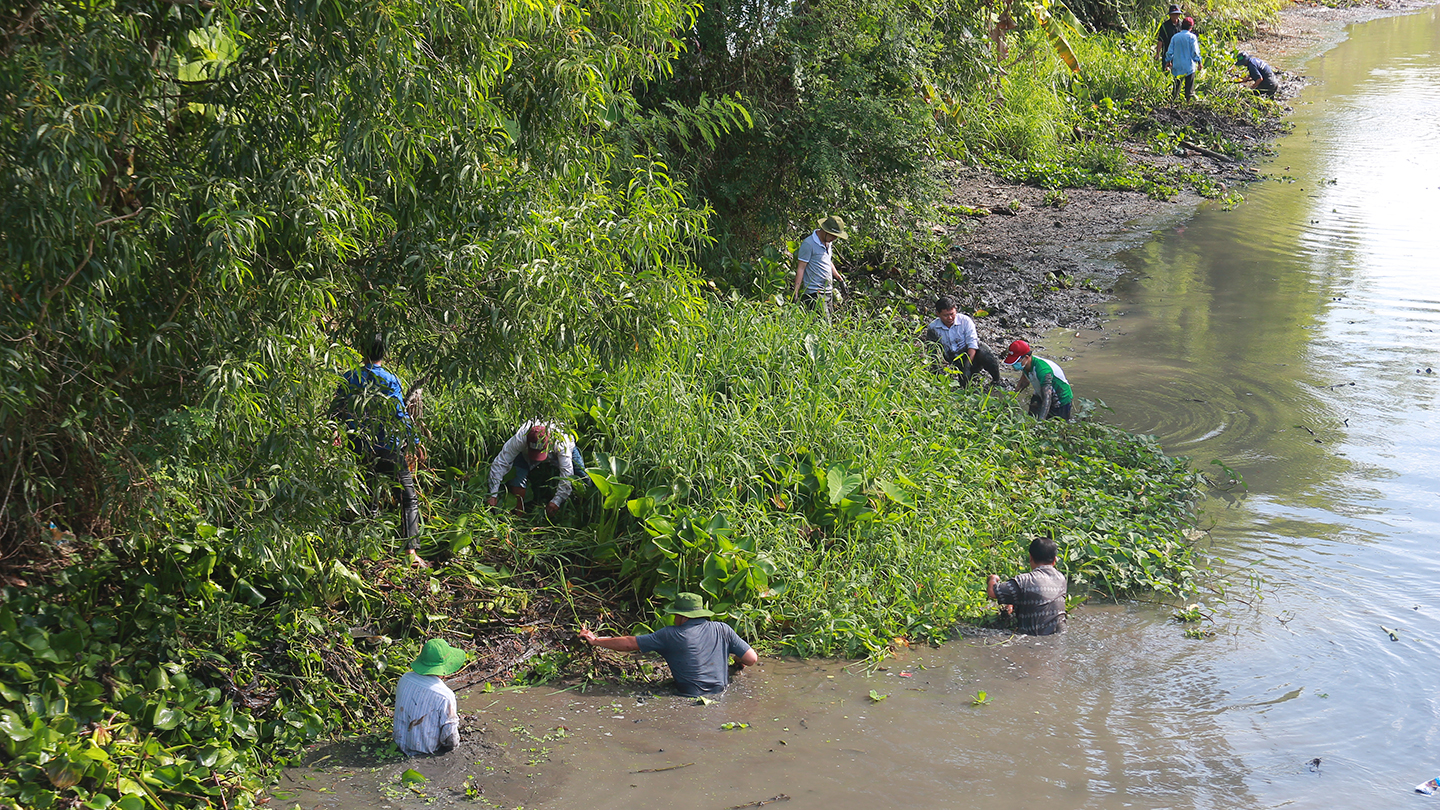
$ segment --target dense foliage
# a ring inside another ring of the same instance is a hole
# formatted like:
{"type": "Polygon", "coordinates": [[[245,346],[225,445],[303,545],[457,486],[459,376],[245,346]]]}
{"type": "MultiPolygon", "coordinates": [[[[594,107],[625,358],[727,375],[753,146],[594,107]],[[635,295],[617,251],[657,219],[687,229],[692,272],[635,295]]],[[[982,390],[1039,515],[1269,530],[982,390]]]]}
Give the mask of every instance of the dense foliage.
{"type": "MultiPolygon", "coordinates": [[[[379,562],[393,554],[394,515],[282,529],[262,523],[221,529],[198,521],[167,536],[64,542],[65,567],[37,586],[6,588],[0,615],[0,744],[0,800],[38,809],[82,802],[89,807],[250,806],[267,766],[329,729],[383,731],[394,679],[428,636],[443,635],[472,649],[491,627],[504,639],[526,625],[552,645],[542,659],[547,673],[566,670],[565,639],[581,617],[609,616],[613,630],[656,627],[662,601],[681,589],[699,590],[732,623],[772,652],[880,656],[897,640],[941,641],[955,621],[984,614],[983,575],[1021,571],[1030,533],[1055,535],[1074,589],[1183,591],[1194,569],[1185,536],[1198,477],[1147,441],[1097,424],[1036,424],[1009,396],[957,389],[886,326],[822,325],[804,310],[723,304],[663,350],[614,371],[577,378],[573,421],[592,460],[592,482],[557,523],[489,511],[486,458],[437,443],[438,475],[425,477],[428,573],[379,562]]],[[[437,393],[432,428],[438,435],[478,430],[495,442],[520,414],[466,384],[437,393]]]]}
{"type": "Polygon", "coordinates": [[[1058,5],[738,0],[702,5],[676,0],[349,3],[20,0],[0,10],[0,519],[0,697],[0,806],[248,806],[265,767],[326,730],[383,727],[393,666],[408,661],[421,637],[507,622],[545,597],[621,625],[655,623],[655,600],[682,588],[701,589],[741,628],[774,649],[805,654],[879,655],[896,638],[939,640],[955,620],[981,614],[981,574],[1017,570],[1028,533],[1058,536],[1073,580],[1100,591],[1184,589],[1192,569],[1184,534],[1195,478],[1149,443],[1094,424],[1034,425],[1007,398],[953,390],[888,324],[820,326],[801,312],[703,297],[709,281],[744,294],[783,288],[790,269],[780,243],[815,215],[837,209],[859,224],[852,256],[919,265],[935,245],[915,225],[937,193],[935,158],[967,158],[1041,185],[1139,183],[1113,142],[1164,89],[1139,34],[1078,37],[1085,24],[1108,26],[1099,3],[1068,29],[1079,76],[1056,54],[1058,5]],[[387,334],[396,371],[425,392],[424,549],[434,574],[394,569],[394,515],[374,513],[353,454],[335,444],[325,405],[358,336],[387,334]],[[488,458],[522,418],[565,417],[597,463],[594,484],[558,522],[516,520],[483,509],[488,458]]]}

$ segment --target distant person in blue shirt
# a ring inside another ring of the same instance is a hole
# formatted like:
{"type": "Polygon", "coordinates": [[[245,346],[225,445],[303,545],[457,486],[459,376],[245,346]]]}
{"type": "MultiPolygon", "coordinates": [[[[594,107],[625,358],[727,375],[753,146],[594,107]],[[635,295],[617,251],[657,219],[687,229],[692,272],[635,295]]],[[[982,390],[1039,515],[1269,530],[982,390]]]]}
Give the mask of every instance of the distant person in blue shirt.
{"type": "Polygon", "coordinates": [[[832,215],[821,221],[816,229],[801,243],[796,252],[796,272],[791,298],[805,302],[828,319],[832,308],[832,281],[844,281],[843,277],[834,266],[833,245],[836,240],[848,238],[843,219],[832,215]]]}
{"type": "MultiPolygon", "coordinates": [[[[406,454],[415,447],[417,441],[412,420],[406,406],[404,387],[395,375],[383,367],[386,348],[383,336],[376,334],[363,350],[364,365],[343,374],[330,407],[331,416],[344,423],[349,446],[360,456],[367,470],[366,486],[375,496],[380,478],[390,479],[402,513],[401,535],[404,539],[406,554],[413,567],[428,567],[417,553],[420,520],[418,496],[406,454]]],[[[336,444],[341,443],[341,437],[337,435],[336,444]]]]}
{"type": "Polygon", "coordinates": [[[1238,81],[1253,90],[1272,98],[1276,95],[1278,84],[1273,68],[1257,57],[1240,52],[1236,54],[1235,65],[1246,68],[1248,75],[1248,79],[1243,78],[1238,81]]]}
{"type": "Polygon", "coordinates": [[[702,597],[693,593],[681,592],[666,609],[666,613],[676,616],[675,623],[650,634],[638,636],[600,637],[588,629],[581,630],[578,637],[592,646],[623,652],[657,652],[666,660],[674,679],[677,692],[685,697],[720,693],[727,687],[732,667],[735,673],[758,663],[758,654],[725,623],[708,620],[714,613],[705,608],[702,597]]]}
{"type": "Polygon", "coordinates": [[[1181,23],[1181,30],[1171,38],[1165,58],[1166,67],[1174,78],[1172,85],[1172,101],[1178,100],[1182,82],[1184,87],[1186,100],[1193,100],[1195,96],[1194,89],[1195,74],[1203,65],[1198,39],[1193,32],[1194,19],[1186,16],[1181,23]]]}

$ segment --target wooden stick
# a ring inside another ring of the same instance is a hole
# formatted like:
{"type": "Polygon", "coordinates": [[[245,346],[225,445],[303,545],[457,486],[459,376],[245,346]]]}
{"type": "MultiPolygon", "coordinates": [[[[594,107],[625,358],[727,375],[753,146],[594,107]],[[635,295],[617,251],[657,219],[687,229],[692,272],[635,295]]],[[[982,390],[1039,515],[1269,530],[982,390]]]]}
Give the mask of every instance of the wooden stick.
{"type": "Polygon", "coordinates": [[[788,801],[791,797],[785,794],[780,794],[772,798],[729,807],[728,810],[744,810],[745,808],[760,807],[769,804],[782,801],[788,801]]]}
{"type": "Polygon", "coordinates": [[[644,769],[632,772],[633,774],[652,773],[656,773],[674,770],[689,767],[695,764],[694,762],[693,762],[659,768],[644,769]]]}

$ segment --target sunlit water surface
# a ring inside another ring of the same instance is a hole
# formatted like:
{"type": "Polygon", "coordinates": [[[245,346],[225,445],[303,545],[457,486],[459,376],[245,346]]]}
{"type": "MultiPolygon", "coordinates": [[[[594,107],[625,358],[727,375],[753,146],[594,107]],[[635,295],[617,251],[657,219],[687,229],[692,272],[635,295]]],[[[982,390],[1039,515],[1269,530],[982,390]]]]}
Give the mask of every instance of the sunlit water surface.
{"type": "Polygon", "coordinates": [[[1247,202],[1229,213],[1211,207],[1120,257],[1132,271],[1104,333],[1054,336],[1041,351],[1061,358],[1080,395],[1109,403],[1108,421],[1144,433],[1205,466],[1217,457],[1246,479],[1246,497],[1213,502],[1210,542],[1229,574],[1227,598],[1209,597],[1211,640],[1186,639],[1165,609],[1143,604],[1081,608],[1063,637],[992,645],[972,638],[900,658],[885,671],[769,661],[711,706],[618,693],[531,692],[466,696],[461,706],[505,745],[503,757],[409,763],[435,777],[415,792],[396,789],[399,764],[372,772],[338,758],[319,770],[288,772],[279,797],[309,807],[395,807],[466,801],[460,788],[466,776],[496,805],[567,808],[656,807],[727,808],[786,795],[785,808],[1374,808],[1428,801],[1409,792],[1440,769],[1440,372],[1440,317],[1440,14],[1433,10],[1354,27],[1349,40],[1304,65],[1314,82],[1296,103],[1295,130],[1266,169],[1278,178],[1246,189],[1247,202]],[[563,740],[534,741],[564,725],[563,740]],[[728,721],[749,723],[747,730],[721,731],[728,721]]]}

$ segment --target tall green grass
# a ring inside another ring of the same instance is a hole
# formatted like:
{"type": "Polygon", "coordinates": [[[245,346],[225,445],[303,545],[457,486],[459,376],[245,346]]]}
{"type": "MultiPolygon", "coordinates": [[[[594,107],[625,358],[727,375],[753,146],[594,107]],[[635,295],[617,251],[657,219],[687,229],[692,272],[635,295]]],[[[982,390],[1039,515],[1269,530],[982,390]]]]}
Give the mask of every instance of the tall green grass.
{"type": "Polygon", "coordinates": [[[633,488],[630,501],[655,488],[685,494],[655,508],[613,505],[618,516],[613,563],[661,596],[680,590],[705,590],[743,631],[801,655],[871,655],[897,638],[942,639],[956,620],[985,614],[983,576],[1021,571],[1029,537],[1044,533],[1060,540],[1063,567],[1080,589],[1184,589],[1191,571],[1191,552],[1184,539],[1198,479],[1179,461],[1165,457],[1153,443],[1096,423],[1038,423],[1026,416],[1012,394],[956,389],[949,379],[931,374],[914,346],[887,327],[852,320],[826,326],[796,307],[742,304],[715,307],[703,329],[692,331],[650,360],[636,362],[610,380],[585,421],[591,440],[629,463],[612,481],[633,488]],[[654,535],[685,520],[698,529],[718,516],[727,540],[699,537],[694,547],[654,535]],[[734,579],[757,564],[765,575],[746,587],[734,579]]]}

